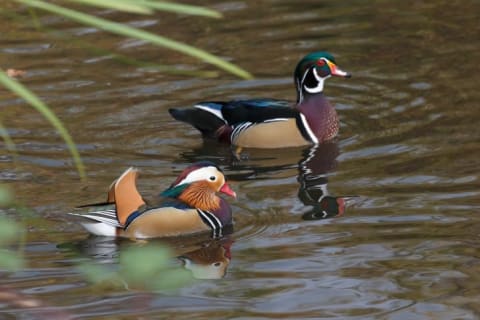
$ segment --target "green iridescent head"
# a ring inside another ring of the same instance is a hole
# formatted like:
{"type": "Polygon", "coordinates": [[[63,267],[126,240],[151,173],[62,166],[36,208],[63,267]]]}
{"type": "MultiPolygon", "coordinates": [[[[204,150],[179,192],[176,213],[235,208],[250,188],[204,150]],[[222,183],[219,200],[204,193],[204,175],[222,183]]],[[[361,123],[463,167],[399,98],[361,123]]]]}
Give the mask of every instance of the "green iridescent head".
{"type": "Polygon", "coordinates": [[[335,58],[330,53],[323,51],[311,53],[302,58],[295,68],[294,77],[298,95],[298,102],[302,101],[304,96],[322,92],[323,90],[324,80],[332,76],[338,76],[348,78],[352,76],[348,73],[343,71],[336,66],[335,58]]]}
{"type": "Polygon", "coordinates": [[[321,51],[319,52],[314,52],[307,55],[300,60],[296,67],[294,75],[296,79],[301,79],[302,77],[308,69],[314,67],[323,74],[331,74],[328,65],[324,59],[335,63],[334,57],[328,52],[321,51]]]}

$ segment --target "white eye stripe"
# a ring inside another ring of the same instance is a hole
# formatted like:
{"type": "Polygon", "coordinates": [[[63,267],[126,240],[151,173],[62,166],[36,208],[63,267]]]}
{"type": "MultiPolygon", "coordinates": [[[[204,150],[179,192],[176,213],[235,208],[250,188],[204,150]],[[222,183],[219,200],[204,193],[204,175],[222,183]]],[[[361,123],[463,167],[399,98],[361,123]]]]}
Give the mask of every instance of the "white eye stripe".
{"type": "Polygon", "coordinates": [[[191,183],[196,181],[209,180],[212,175],[216,177],[218,173],[218,169],[217,168],[212,166],[207,166],[209,167],[204,167],[193,171],[186,176],[185,179],[181,180],[177,185],[179,185],[187,183],[191,183]]]}

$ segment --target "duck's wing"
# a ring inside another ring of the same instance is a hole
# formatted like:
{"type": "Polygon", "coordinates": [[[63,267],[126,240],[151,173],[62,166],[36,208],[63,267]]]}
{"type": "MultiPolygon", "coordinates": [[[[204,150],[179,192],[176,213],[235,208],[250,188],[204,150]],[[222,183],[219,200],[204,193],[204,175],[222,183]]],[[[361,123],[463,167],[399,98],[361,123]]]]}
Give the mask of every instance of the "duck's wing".
{"type": "Polygon", "coordinates": [[[283,119],[295,118],[298,113],[295,109],[291,107],[292,105],[289,101],[272,99],[251,99],[249,100],[236,100],[226,103],[222,108],[222,114],[225,121],[231,125],[236,125],[247,122],[254,123],[268,122],[283,119]]]}
{"type": "Polygon", "coordinates": [[[251,99],[249,100],[219,101],[212,101],[200,102],[191,108],[175,109],[169,109],[170,114],[176,119],[190,124],[199,130],[204,137],[213,138],[223,141],[230,142],[230,135],[233,129],[251,124],[285,120],[298,117],[299,112],[292,107],[292,103],[284,100],[268,99],[251,99]]]}
{"type": "Polygon", "coordinates": [[[128,217],[134,212],[146,204],[139,192],[136,186],[136,182],[138,175],[138,170],[132,167],[128,169],[118,178],[113,186],[113,194],[115,202],[117,218],[121,225],[125,225],[128,217]]]}

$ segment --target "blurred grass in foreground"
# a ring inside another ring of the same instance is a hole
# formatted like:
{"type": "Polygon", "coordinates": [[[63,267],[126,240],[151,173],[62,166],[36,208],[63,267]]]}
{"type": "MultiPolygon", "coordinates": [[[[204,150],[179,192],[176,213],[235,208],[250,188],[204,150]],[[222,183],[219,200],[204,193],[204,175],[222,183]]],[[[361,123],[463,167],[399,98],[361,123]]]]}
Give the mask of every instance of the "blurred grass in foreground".
{"type": "MultiPolygon", "coordinates": [[[[25,266],[25,262],[21,253],[21,248],[16,252],[12,249],[16,243],[20,247],[21,241],[24,234],[24,229],[20,224],[0,215],[0,269],[3,269],[11,271],[19,270],[25,266]]],[[[0,208],[9,206],[14,200],[13,192],[6,186],[0,184],[0,208]]]]}

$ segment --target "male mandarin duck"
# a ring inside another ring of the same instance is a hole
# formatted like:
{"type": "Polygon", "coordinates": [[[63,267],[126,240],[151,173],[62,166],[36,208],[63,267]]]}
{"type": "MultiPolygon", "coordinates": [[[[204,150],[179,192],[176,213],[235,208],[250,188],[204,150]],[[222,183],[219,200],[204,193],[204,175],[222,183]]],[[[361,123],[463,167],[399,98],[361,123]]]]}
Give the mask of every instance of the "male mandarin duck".
{"type": "Polygon", "coordinates": [[[318,144],[333,139],[338,134],[339,122],[336,111],[323,94],[324,83],[329,77],[334,76],[349,78],[350,74],[339,69],[333,56],[327,52],[316,52],[306,55],[297,65],[293,74],[297,92],[297,98],[295,106],[285,100],[267,99],[239,100],[224,102],[201,102],[192,108],[180,109],[169,109],[170,114],[176,119],[190,124],[196,128],[202,133],[203,137],[216,139],[240,147],[263,148],[273,148],[292,147],[313,144],[318,144]]]}
{"type": "Polygon", "coordinates": [[[160,237],[169,237],[211,231],[214,237],[221,236],[222,229],[232,225],[232,212],[228,203],[216,194],[217,192],[236,197],[235,193],[226,182],[221,169],[211,162],[205,161],[193,164],[186,168],[178,177],[169,188],[162,192],[163,201],[158,205],[148,205],[137,190],[136,181],[139,172],[133,168],[129,168],[116,180],[110,186],[106,203],[94,205],[94,210],[88,213],[72,214],[82,218],[81,224],[92,234],[103,236],[125,237],[133,239],[140,239],[160,237]]]}

